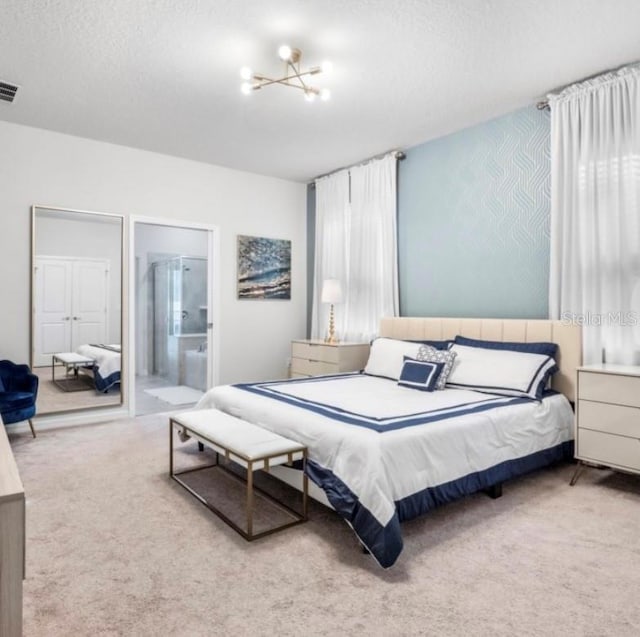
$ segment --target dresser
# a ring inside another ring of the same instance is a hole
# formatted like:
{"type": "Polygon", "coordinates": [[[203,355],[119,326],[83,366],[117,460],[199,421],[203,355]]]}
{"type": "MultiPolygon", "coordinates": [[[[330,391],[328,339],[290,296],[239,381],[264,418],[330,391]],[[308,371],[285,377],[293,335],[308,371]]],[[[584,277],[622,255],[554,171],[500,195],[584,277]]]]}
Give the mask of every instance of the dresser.
{"type": "Polygon", "coordinates": [[[359,343],[343,342],[330,344],[320,340],[311,340],[305,339],[292,341],[290,377],[293,378],[354,371],[359,371],[365,367],[369,354],[369,343],[359,343]]]}
{"type": "Polygon", "coordinates": [[[593,463],[628,472],[640,473],[640,366],[632,366],[608,364],[581,366],[577,372],[577,411],[575,436],[576,450],[575,454],[579,463],[571,482],[574,485],[582,468],[582,462],[593,463]]]}
{"type": "Polygon", "coordinates": [[[25,500],[23,487],[7,436],[5,428],[0,417],[0,637],[20,637],[22,633],[22,604],[25,545],[25,500]]]}

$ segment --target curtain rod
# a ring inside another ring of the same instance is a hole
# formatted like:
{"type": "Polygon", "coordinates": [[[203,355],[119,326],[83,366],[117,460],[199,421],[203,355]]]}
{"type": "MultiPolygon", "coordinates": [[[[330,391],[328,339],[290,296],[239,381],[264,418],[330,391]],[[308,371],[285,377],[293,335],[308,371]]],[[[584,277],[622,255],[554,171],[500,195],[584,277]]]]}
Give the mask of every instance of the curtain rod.
{"type": "MultiPolygon", "coordinates": [[[[603,71],[597,73],[569,83],[556,89],[552,89],[548,94],[560,93],[570,86],[591,80],[603,75],[616,72],[628,67],[638,64],[638,62],[631,62],[624,65],[603,71]]],[[[549,103],[549,99],[546,98],[536,103],[536,109],[541,110],[550,109],[549,103]]]]}
{"type": "Polygon", "coordinates": [[[315,177],[309,184],[311,188],[315,188],[315,184],[316,180],[336,173],[346,169],[365,165],[371,162],[384,157],[392,153],[396,159],[400,161],[404,160],[406,158],[406,154],[400,150],[396,150],[394,151],[390,151],[371,157],[356,164],[349,166],[339,168],[327,173],[315,177]]]}

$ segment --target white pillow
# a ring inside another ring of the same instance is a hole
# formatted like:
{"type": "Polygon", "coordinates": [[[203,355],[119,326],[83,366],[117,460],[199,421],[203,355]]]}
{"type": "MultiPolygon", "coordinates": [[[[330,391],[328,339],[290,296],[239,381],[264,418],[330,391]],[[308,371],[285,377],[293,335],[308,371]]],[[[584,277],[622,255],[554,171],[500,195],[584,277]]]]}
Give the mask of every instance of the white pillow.
{"type": "Polygon", "coordinates": [[[415,359],[422,344],[382,337],[375,339],[371,345],[369,358],[363,373],[392,379],[397,381],[400,377],[404,361],[404,355],[415,359]]]}
{"type": "Polygon", "coordinates": [[[540,399],[549,376],[558,369],[553,358],[545,355],[465,346],[454,344],[449,351],[457,353],[452,370],[447,380],[447,387],[467,389],[508,396],[523,396],[540,399]]]}

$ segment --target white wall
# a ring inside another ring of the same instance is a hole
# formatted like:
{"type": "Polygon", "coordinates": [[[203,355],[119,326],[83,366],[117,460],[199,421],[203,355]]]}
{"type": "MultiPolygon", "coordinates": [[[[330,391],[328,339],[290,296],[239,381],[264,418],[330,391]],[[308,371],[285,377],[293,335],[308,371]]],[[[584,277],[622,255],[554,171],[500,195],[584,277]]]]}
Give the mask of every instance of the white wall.
{"type": "MultiPolygon", "coordinates": [[[[192,221],[217,225],[220,230],[221,325],[220,382],[247,381],[284,376],[292,338],[305,336],[305,304],[306,210],[304,185],[144,151],[7,123],[0,121],[0,144],[8,151],[0,155],[0,259],[0,297],[3,307],[0,335],[0,356],[24,362],[29,361],[29,338],[30,206],[35,203],[50,206],[192,221]],[[236,234],[265,236],[292,240],[292,301],[237,301],[236,296],[236,234]]],[[[122,345],[129,346],[125,337],[122,345]]]]}
{"type": "Polygon", "coordinates": [[[145,256],[151,253],[162,253],[174,256],[178,255],[202,257],[207,257],[207,238],[206,231],[160,225],[149,224],[142,222],[136,230],[135,245],[135,256],[145,256]]]}

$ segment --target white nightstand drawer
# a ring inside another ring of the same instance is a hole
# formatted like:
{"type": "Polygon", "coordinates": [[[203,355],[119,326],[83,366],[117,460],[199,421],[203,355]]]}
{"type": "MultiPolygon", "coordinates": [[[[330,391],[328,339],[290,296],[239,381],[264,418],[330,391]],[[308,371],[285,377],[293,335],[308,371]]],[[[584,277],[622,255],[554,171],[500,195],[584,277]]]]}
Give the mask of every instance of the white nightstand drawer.
{"type": "Polygon", "coordinates": [[[640,438],[640,409],[632,407],[580,400],[578,405],[579,415],[579,427],[604,432],[626,436],[640,438]]]}
{"type": "Polygon", "coordinates": [[[361,370],[365,366],[369,351],[368,343],[344,342],[329,344],[319,340],[311,340],[299,339],[292,342],[290,376],[308,376],[349,372],[361,370]]]}
{"type": "Polygon", "coordinates": [[[320,343],[292,342],[292,358],[306,359],[314,361],[321,361],[331,363],[338,363],[340,354],[338,347],[327,345],[320,343]]]}
{"type": "Polygon", "coordinates": [[[578,443],[577,456],[582,459],[600,464],[614,465],[620,468],[636,471],[640,471],[640,439],[621,436],[584,429],[578,429],[578,443]]]}
{"type": "Polygon", "coordinates": [[[607,373],[599,373],[587,371],[580,371],[578,377],[578,390],[580,399],[640,407],[640,377],[629,376],[607,373]]]}
{"type": "Polygon", "coordinates": [[[291,373],[292,375],[296,374],[308,376],[336,373],[339,371],[336,364],[329,363],[318,360],[311,360],[300,358],[291,358],[291,373]]]}

